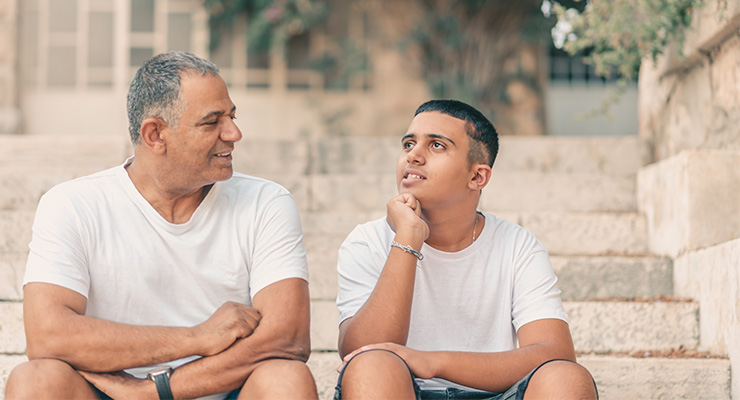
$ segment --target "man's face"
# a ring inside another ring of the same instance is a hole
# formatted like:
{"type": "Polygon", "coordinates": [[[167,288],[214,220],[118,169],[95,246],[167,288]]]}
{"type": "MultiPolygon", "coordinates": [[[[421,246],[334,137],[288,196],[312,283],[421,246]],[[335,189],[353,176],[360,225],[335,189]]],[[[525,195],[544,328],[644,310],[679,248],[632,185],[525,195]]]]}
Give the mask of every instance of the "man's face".
{"type": "Polygon", "coordinates": [[[412,193],[420,202],[423,208],[428,209],[453,205],[469,192],[468,183],[472,177],[471,169],[468,161],[469,139],[466,133],[464,121],[439,112],[424,112],[415,116],[402,140],[402,151],[397,164],[397,180],[399,193],[412,193]]]}
{"type": "Polygon", "coordinates": [[[241,140],[242,134],[234,122],[235,114],[235,107],[229,96],[227,88],[222,78],[208,74],[204,76],[187,72],[182,75],[180,97],[184,105],[184,110],[176,129],[169,128],[170,134],[167,143],[167,154],[174,180],[185,186],[198,187],[228,179],[233,175],[232,152],[235,142],[241,140]]]}

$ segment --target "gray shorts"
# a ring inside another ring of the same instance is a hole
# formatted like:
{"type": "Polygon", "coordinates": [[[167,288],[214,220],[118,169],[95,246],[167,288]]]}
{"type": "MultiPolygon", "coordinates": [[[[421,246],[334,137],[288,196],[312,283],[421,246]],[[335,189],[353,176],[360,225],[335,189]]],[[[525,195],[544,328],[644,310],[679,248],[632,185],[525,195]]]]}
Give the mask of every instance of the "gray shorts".
{"type": "MultiPolygon", "coordinates": [[[[522,400],[532,375],[541,367],[549,362],[558,360],[553,359],[545,362],[533,370],[503,393],[490,392],[474,390],[467,390],[455,388],[448,388],[444,390],[421,390],[416,382],[412,370],[408,368],[412,379],[417,400],[451,400],[455,399],[466,400],[522,400]]],[[[337,384],[335,388],[334,400],[341,400],[341,383],[344,372],[349,362],[340,373],[337,384]]],[[[381,349],[376,350],[387,351],[395,355],[392,351],[381,349]]],[[[559,360],[563,361],[573,362],[569,360],[559,360]]]]}

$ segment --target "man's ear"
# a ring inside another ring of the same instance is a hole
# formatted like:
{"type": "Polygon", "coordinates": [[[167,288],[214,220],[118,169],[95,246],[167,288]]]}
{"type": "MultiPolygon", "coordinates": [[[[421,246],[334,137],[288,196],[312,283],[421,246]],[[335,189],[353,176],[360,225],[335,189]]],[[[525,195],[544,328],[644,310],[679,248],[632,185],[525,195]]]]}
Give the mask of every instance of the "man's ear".
{"type": "Polygon", "coordinates": [[[141,123],[140,133],[142,144],[151,149],[155,154],[163,154],[166,149],[165,139],[163,133],[169,125],[160,118],[152,117],[151,118],[147,118],[141,123]]]}
{"type": "Polygon", "coordinates": [[[479,191],[486,187],[489,182],[491,177],[492,171],[491,167],[486,164],[482,163],[475,163],[471,168],[472,176],[468,184],[469,189],[476,191],[479,191]]]}

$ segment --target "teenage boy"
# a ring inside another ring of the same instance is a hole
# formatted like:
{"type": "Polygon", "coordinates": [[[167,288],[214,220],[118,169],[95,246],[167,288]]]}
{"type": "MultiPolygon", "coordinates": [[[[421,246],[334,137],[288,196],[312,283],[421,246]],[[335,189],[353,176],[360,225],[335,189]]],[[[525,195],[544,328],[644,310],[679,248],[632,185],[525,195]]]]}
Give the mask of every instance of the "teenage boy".
{"type": "Polygon", "coordinates": [[[339,291],[337,301],[340,317],[338,350],[344,361],[334,398],[510,399],[572,398],[597,399],[596,387],[589,372],[577,363],[570,333],[548,254],[540,242],[525,229],[477,209],[481,191],[490,181],[493,163],[498,151],[498,138],[494,127],[477,109],[458,101],[436,100],[421,104],[401,142],[402,151],[397,164],[398,195],[387,203],[387,217],[357,226],[341,246],[338,261],[339,291]]]}

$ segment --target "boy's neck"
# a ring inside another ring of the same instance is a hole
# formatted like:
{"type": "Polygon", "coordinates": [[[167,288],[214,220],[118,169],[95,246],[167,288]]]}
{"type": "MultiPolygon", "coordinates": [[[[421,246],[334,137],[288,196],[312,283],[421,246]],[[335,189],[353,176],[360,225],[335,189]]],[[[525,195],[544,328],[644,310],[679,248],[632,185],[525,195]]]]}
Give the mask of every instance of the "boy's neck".
{"type": "Polygon", "coordinates": [[[453,209],[439,210],[422,210],[422,215],[429,227],[430,233],[425,243],[435,249],[447,252],[456,252],[465,249],[473,243],[473,232],[475,227],[476,237],[480,234],[485,224],[485,218],[481,215],[477,215],[477,206],[458,206],[453,209]]]}

